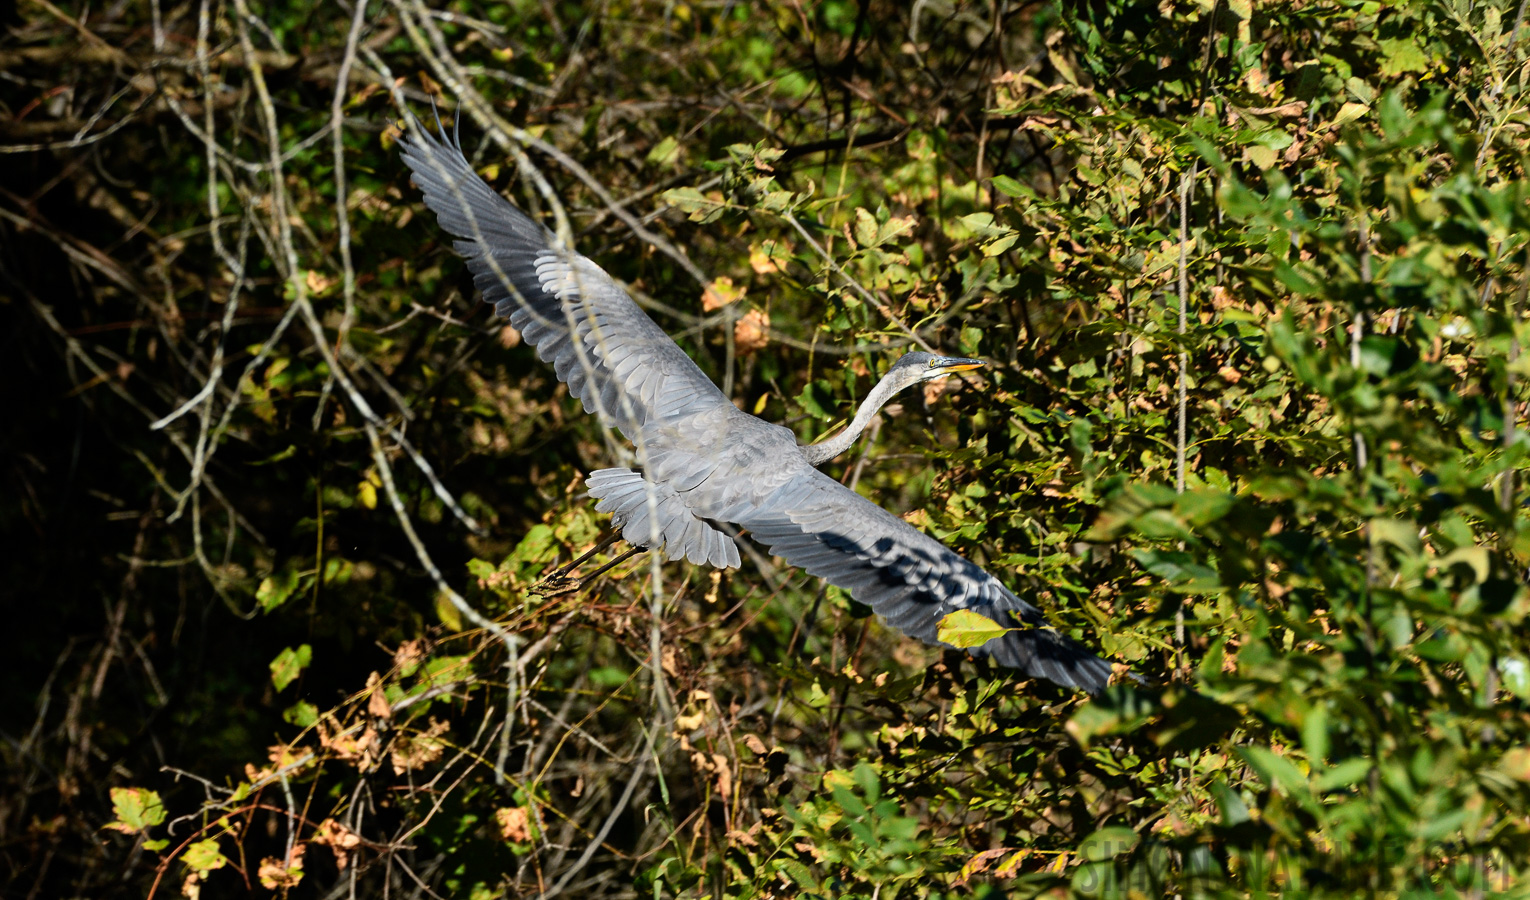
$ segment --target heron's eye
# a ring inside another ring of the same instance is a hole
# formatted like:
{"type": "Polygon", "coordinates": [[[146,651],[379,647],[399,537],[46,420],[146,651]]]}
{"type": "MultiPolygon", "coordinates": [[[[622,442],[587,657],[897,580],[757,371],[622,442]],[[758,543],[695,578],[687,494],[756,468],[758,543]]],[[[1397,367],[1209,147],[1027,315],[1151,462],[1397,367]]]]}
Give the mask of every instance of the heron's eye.
{"type": "Polygon", "coordinates": [[[938,364],[938,359],[931,359],[927,364],[929,368],[936,368],[938,364]]]}

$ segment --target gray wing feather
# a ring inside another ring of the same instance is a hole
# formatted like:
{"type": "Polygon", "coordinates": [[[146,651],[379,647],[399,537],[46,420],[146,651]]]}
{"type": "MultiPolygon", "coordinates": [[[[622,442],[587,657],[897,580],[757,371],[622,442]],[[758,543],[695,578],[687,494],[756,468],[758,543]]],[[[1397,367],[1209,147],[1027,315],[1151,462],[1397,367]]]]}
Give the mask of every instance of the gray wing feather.
{"type": "Polygon", "coordinates": [[[996,662],[1060,684],[1097,692],[1107,685],[1112,666],[1075,642],[1046,626],[1041,612],[1018,597],[986,571],[817,470],[809,467],[741,518],[754,537],[790,563],[849,591],[855,599],[871,607],[894,628],[924,641],[938,644],[938,623],[948,612],[969,608],[1007,627],[1021,627],[972,651],[993,658],[996,662]]]}
{"type": "Polygon", "coordinates": [[[404,160],[442,227],[459,238],[453,245],[466,260],[478,290],[523,336],[589,410],[636,442],[643,424],[731,403],[696,365],[603,270],[583,256],[561,245],[554,235],[497,194],[473,170],[459,148],[416,127],[400,141],[404,160]]]}

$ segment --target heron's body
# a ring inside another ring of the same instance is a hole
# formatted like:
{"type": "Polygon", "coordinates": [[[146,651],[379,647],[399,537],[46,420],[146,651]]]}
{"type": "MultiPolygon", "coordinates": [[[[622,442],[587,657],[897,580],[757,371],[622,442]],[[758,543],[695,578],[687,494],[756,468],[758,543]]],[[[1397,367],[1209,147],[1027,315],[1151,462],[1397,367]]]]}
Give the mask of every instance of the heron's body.
{"type": "Polygon", "coordinates": [[[713,523],[737,524],[779,557],[847,590],[908,635],[936,644],[939,619],[955,609],[970,609],[1019,630],[990,641],[975,652],[1056,683],[1098,690],[1107,683],[1111,665],[1045,625],[1044,617],[987,572],[815,468],[845,450],[889,397],[910,385],[979,363],[915,352],[898,361],[872,391],[845,432],[819,445],[801,447],[791,431],[740,411],[601,268],[573,251],[495,192],[474,173],[458,147],[416,129],[403,141],[404,158],[442,227],[458,237],[454,247],[465,256],[478,288],[590,411],[634,443],[643,470],[605,469],[591,473],[587,483],[599,511],[611,513],[624,538],[637,545],[663,549],[669,558],[722,567],[739,566],[738,547],[713,523]]]}

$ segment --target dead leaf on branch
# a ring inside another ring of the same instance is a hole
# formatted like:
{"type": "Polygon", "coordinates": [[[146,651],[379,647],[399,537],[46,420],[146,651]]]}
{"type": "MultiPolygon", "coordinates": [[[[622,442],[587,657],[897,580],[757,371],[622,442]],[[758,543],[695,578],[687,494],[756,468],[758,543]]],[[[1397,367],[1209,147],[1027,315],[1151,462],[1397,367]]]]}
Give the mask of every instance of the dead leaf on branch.
{"type": "Polygon", "coordinates": [[[531,839],[530,818],[528,811],[525,807],[510,807],[496,810],[494,816],[502,839],[513,843],[526,843],[531,839]]]}
{"type": "Polygon", "coordinates": [[[342,871],[347,867],[351,851],[361,843],[361,838],[342,824],[332,819],[326,819],[319,827],[311,843],[328,846],[335,857],[337,867],[342,871]]]}
{"type": "Polygon", "coordinates": [[[390,705],[381,686],[381,675],[374,671],[368,676],[367,689],[370,693],[368,704],[368,713],[379,719],[384,720],[391,718],[392,713],[390,705]]]}
{"type": "Polygon", "coordinates": [[[980,852],[963,865],[955,882],[959,886],[965,886],[973,876],[987,871],[989,866],[995,861],[1006,854],[1013,852],[1013,848],[1001,847],[980,852]]]}
{"type": "Polygon", "coordinates": [[[429,727],[422,732],[399,737],[393,744],[390,750],[390,758],[395,774],[401,775],[408,771],[419,768],[438,759],[443,755],[446,743],[438,738],[447,730],[448,724],[431,717],[429,727]]]}
{"type": "Polygon", "coordinates": [[[735,323],[734,330],[735,345],[738,353],[745,355],[753,354],[765,348],[769,343],[770,318],[763,310],[753,309],[748,312],[735,323]]]}
{"type": "Polygon", "coordinates": [[[412,674],[414,669],[424,660],[424,648],[422,640],[416,639],[402,642],[394,654],[394,665],[405,674],[412,674]]]}
{"type": "Polygon", "coordinates": [[[292,850],[290,859],[285,862],[275,857],[264,857],[258,869],[258,877],[261,884],[269,890],[289,889],[298,885],[302,880],[304,873],[302,864],[307,845],[297,844],[292,850]]]}

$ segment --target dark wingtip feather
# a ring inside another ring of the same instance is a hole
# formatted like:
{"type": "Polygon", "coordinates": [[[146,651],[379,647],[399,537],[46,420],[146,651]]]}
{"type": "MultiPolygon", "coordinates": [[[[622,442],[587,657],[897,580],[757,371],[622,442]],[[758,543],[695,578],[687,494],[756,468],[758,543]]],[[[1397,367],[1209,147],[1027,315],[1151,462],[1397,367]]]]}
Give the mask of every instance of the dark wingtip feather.
{"type": "Polygon", "coordinates": [[[1091,652],[1082,645],[1049,628],[1032,628],[1006,634],[979,648],[976,655],[991,656],[1000,664],[1019,669],[1034,677],[1040,677],[1066,687],[1075,687],[1096,695],[1108,685],[1113,669],[1112,664],[1091,652]]]}

